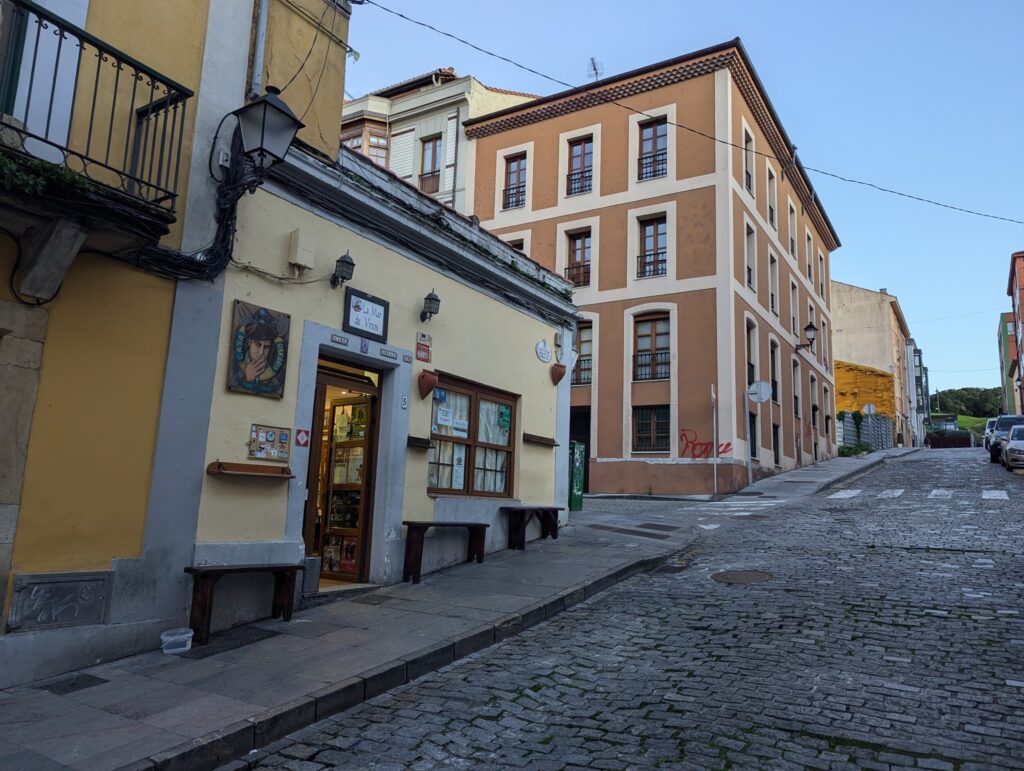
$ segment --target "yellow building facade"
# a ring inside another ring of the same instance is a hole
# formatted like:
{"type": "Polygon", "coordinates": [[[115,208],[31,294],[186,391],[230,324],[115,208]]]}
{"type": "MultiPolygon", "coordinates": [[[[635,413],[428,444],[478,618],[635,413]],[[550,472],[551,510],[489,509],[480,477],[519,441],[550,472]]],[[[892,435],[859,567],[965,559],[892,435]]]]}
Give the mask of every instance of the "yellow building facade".
{"type": "MultiPolygon", "coordinates": [[[[8,69],[0,90],[0,268],[14,283],[0,291],[0,421],[16,429],[0,439],[0,656],[0,688],[157,646],[162,630],[188,624],[192,565],[305,562],[316,593],[320,565],[334,582],[400,580],[404,519],[483,518],[497,526],[499,505],[513,500],[551,504],[566,497],[568,390],[553,372],[570,355],[574,316],[568,285],[465,220],[358,159],[337,157],[350,8],[343,0],[174,0],[152,10],[147,3],[82,1],[71,19],[12,0],[0,25],[0,59],[8,69]],[[231,113],[271,85],[304,123],[290,156],[264,181],[241,156],[231,113]],[[33,30],[42,23],[64,30],[76,46],[33,48],[33,30]],[[329,278],[346,252],[356,263],[354,278],[334,288],[329,278]],[[115,64],[88,82],[99,49],[115,64]],[[421,317],[426,294],[440,298],[440,311],[421,317]],[[331,511],[355,527],[334,528],[331,511]],[[43,78],[29,79],[33,57],[43,78]]],[[[213,621],[218,628],[266,615],[270,602],[263,576],[225,580],[213,621]]],[[[423,563],[427,571],[458,560],[458,544],[431,537],[423,563]]],[[[504,548],[495,526],[487,549],[504,548]]]]}

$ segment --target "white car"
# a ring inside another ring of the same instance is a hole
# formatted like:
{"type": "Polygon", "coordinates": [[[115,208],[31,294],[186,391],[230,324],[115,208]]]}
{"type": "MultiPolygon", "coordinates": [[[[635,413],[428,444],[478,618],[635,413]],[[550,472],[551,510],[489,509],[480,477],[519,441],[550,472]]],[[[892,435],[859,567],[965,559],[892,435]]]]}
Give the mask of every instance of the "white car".
{"type": "Polygon", "coordinates": [[[1007,438],[1002,444],[1002,454],[1001,461],[1008,471],[1012,471],[1016,468],[1024,468],[1024,425],[1019,425],[1012,428],[1007,438]]]}
{"type": "Polygon", "coordinates": [[[987,420],[984,432],[984,446],[985,450],[990,450],[990,442],[993,430],[997,419],[995,418],[989,418],[987,420]]]}

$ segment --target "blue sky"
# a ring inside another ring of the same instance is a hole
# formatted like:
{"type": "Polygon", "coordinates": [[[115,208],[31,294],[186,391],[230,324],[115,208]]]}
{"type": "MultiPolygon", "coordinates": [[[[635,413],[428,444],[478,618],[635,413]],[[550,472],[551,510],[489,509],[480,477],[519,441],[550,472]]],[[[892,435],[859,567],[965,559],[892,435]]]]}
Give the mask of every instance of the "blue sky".
{"type": "MultiPolygon", "coordinates": [[[[708,3],[704,0],[645,0],[623,3],[606,0],[520,0],[516,2],[379,0],[380,4],[458,35],[572,85],[586,81],[586,63],[592,55],[602,62],[608,76],[740,36],[804,164],[970,209],[1024,220],[1024,48],[1019,37],[1024,24],[1022,0],[977,0],[972,3],[925,0],[838,2],[805,1],[708,3]]],[[[831,260],[834,279],[896,294],[930,371],[932,390],[968,386],[995,387],[999,382],[996,336],[999,312],[1010,309],[1006,289],[1010,252],[1024,249],[1024,225],[1000,222],[933,207],[812,174],[812,180],[844,245],[831,260]]],[[[354,96],[447,65],[492,85],[544,95],[562,88],[368,5],[354,6],[349,42],[361,56],[348,64],[346,89],[354,96]]]]}

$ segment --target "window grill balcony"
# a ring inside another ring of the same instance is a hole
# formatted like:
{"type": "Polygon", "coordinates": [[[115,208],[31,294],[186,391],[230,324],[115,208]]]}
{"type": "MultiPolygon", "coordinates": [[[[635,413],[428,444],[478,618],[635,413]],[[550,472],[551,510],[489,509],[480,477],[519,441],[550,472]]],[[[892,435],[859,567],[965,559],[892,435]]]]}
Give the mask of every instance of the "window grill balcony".
{"type": "Polygon", "coordinates": [[[752,172],[748,169],[744,169],[744,176],[745,188],[747,191],[752,193],[753,189],[753,181],[752,172]]]}
{"type": "Polygon", "coordinates": [[[643,154],[638,159],[638,180],[644,180],[666,176],[667,172],[667,151],[666,150],[656,152],[643,154]]]}
{"type": "Polygon", "coordinates": [[[633,361],[633,377],[634,381],[661,380],[670,378],[670,351],[656,351],[655,352],[641,353],[634,354],[633,361]]]}
{"type": "Polygon", "coordinates": [[[575,368],[573,368],[571,385],[579,385],[590,384],[592,381],[592,357],[580,357],[577,361],[575,368]]]}
{"type": "Polygon", "coordinates": [[[576,195],[590,192],[592,189],[592,169],[587,169],[567,174],[566,187],[566,195],[576,195]]]}
{"type": "Polygon", "coordinates": [[[526,184],[524,183],[503,190],[502,207],[504,210],[510,209],[521,208],[525,206],[526,192],[526,184]]]}
{"type": "Polygon", "coordinates": [[[419,188],[421,192],[428,194],[436,194],[439,190],[440,174],[439,170],[419,175],[419,188]]]}
{"type": "Polygon", "coordinates": [[[173,212],[176,204],[182,149],[187,129],[187,104],[194,92],[29,0],[7,0],[3,5],[3,35],[0,39],[0,149],[60,165],[96,182],[138,199],[173,212]]]}
{"type": "Polygon", "coordinates": [[[665,275],[667,271],[667,258],[665,249],[654,252],[643,253],[637,256],[637,278],[644,278],[665,275]]]}
{"type": "Polygon", "coordinates": [[[575,263],[568,266],[565,270],[565,277],[577,287],[586,287],[590,285],[591,264],[588,261],[583,263],[575,263]]]}
{"type": "Polygon", "coordinates": [[[768,219],[769,223],[772,227],[776,227],[776,214],[775,207],[769,203],[768,210],[768,219]]]}

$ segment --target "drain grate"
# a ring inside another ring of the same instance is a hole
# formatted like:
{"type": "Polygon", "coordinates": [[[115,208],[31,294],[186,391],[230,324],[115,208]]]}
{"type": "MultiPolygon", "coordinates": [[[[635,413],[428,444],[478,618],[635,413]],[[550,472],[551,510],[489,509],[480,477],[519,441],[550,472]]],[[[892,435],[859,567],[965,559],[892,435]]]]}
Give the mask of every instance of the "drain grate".
{"type": "Polygon", "coordinates": [[[353,603],[374,606],[382,605],[388,602],[398,600],[399,598],[387,595],[376,593],[372,593],[352,600],[353,603]]]}
{"type": "Polygon", "coordinates": [[[64,695],[82,690],[108,682],[108,680],[88,674],[82,673],[78,673],[51,681],[37,687],[38,690],[45,690],[57,695],[64,695]]]}
{"type": "Polygon", "coordinates": [[[664,534],[644,532],[643,531],[597,524],[592,524],[587,527],[601,530],[623,534],[643,537],[660,540],[664,540],[670,537],[664,534]]]}
{"type": "Polygon", "coordinates": [[[723,571],[711,575],[711,579],[719,583],[732,584],[748,584],[771,581],[774,577],[773,574],[763,571],[723,571]]]}
{"type": "Polygon", "coordinates": [[[277,636],[278,632],[254,626],[240,626],[211,636],[209,642],[205,645],[194,647],[187,651],[177,655],[181,657],[196,660],[239,648],[262,640],[277,636]]]}
{"type": "Polygon", "coordinates": [[[668,532],[676,531],[680,527],[655,523],[645,523],[637,525],[640,528],[668,532]]]}

